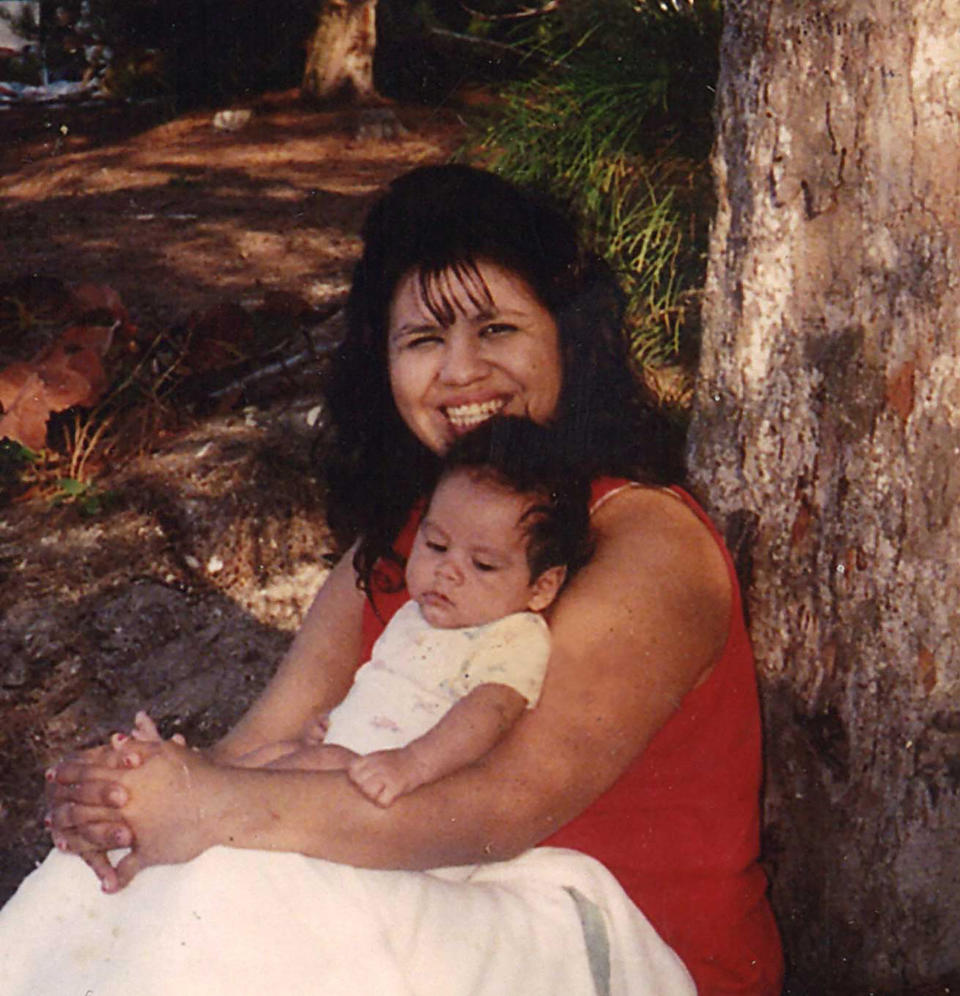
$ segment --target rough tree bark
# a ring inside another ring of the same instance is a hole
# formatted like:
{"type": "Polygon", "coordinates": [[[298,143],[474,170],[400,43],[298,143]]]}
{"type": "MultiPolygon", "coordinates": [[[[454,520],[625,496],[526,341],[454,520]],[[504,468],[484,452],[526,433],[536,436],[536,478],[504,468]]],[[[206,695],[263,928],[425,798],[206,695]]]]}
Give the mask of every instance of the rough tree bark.
{"type": "Polygon", "coordinates": [[[325,0],[320,11],[316,29],[308,44],[307,55],[301,88],[303,93],[319,101],[324,102],[345,97],[357,103],[376,103],[378,99],[373,76],[373,61],[376,44],[376,14],[377,0],[325,0]]]}
{"type": "Polygon", "coordinates": [[[765,706],[768,844],[774,895],[796,993],[906,993],[960,991],[960,477],[960,5],[953,0],[727,0],[714,156],[719,206],[712,239],[705,307],[705,342],[690,445],[695,477],[742,559],[765,706]]]}

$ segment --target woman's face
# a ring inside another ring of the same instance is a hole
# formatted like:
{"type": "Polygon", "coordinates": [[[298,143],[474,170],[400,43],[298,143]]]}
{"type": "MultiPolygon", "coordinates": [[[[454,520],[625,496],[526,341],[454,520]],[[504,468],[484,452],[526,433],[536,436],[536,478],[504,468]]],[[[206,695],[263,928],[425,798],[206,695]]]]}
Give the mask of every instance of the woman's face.
{"type": "Polygon", "coordinates": [[[545,425],[555,415],[562,384],[562,361],[557,326],[550,313],[521,278],[494,263],[479,262],[475,269],[488,293],[483,293],[468,275],[466,284],[450,271],[440,275],[436,287],[453,306],[450,323],[439,321],[422,297],[418,270],[410,272],[399,282],[390,307],[388,327],[388,360],[391,389],[399,413],[416,437],[435,453],[443,454],[455,439],[497,413],[524,416],[545,425]]]}

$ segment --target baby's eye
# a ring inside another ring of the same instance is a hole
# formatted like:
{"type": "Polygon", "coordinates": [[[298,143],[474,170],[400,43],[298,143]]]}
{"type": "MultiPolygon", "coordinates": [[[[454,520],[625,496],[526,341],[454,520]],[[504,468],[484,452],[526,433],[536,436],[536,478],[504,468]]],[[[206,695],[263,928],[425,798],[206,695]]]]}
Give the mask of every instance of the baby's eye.
{"type": "Polygon", "coordinates": [[[474,566],[478,571],[485,572],[491,572],[497,569],[496,565],[481,561],[475,559],[473,562],[474,566]]]}

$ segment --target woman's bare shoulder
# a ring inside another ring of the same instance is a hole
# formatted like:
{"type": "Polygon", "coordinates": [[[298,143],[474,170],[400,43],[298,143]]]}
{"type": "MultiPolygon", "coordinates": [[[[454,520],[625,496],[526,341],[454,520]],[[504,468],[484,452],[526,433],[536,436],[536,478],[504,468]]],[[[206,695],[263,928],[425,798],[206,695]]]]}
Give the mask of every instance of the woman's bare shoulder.
{"type": "Polygon", "coordinates": [[[715,585],[729,597],[730,581],[725,560],[716,539],[707,526],[677,493],[665,488],[630,485],[613,492],[595,506],[592,518],[598,551],[605,553],[623,550],[640,557],[639,564],[650,564],[677,573],[693,572],[689,579],[695,588],[699,588],[698,578],[710,585],[715,585]]]}
{"type": "Polygon", "coordinates": [[[696,684],[707,673],[727,640],[733,591],[723,552],[709,529],[677,494],[662,488],[635,486],[621,489],[596,508],[592,519],[596,543],[592,560],[571,585],[567,604],[562,604],[556,614],[559,623],[567,607],[577,614],[588,612],[596,618],[606,605],[609,613],[631,621],[629,628],[640,647],[657,648],[658,659],[680,686],[696,684]]]}

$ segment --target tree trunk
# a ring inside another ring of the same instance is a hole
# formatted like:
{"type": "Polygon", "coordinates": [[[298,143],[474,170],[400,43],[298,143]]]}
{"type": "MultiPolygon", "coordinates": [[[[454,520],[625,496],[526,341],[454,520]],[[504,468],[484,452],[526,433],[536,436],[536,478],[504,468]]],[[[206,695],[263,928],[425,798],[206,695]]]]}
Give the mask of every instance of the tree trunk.
{"type": "Polygon", "coordinates": [[[691,440],[693,473],[743,567],[764,703],[767,758],[767,851],[794,993],[942,993],[960,982],[960,313],[960,7],[954,0],[727,0],[722,45],[715,158],[718,198],[705,301],[705,339],[691,440]]]}
{"type": "Polygon", "coordinates": [[[319,101],[326,102],[338,99],[347,99],[359,103],[374,103],[378,101],[373,76],[373,60],[376,43],[376,12],[377,0],[325,0],[318,17],[317,27],[309,43],[301,88],[303,93],[319,101]]]}

